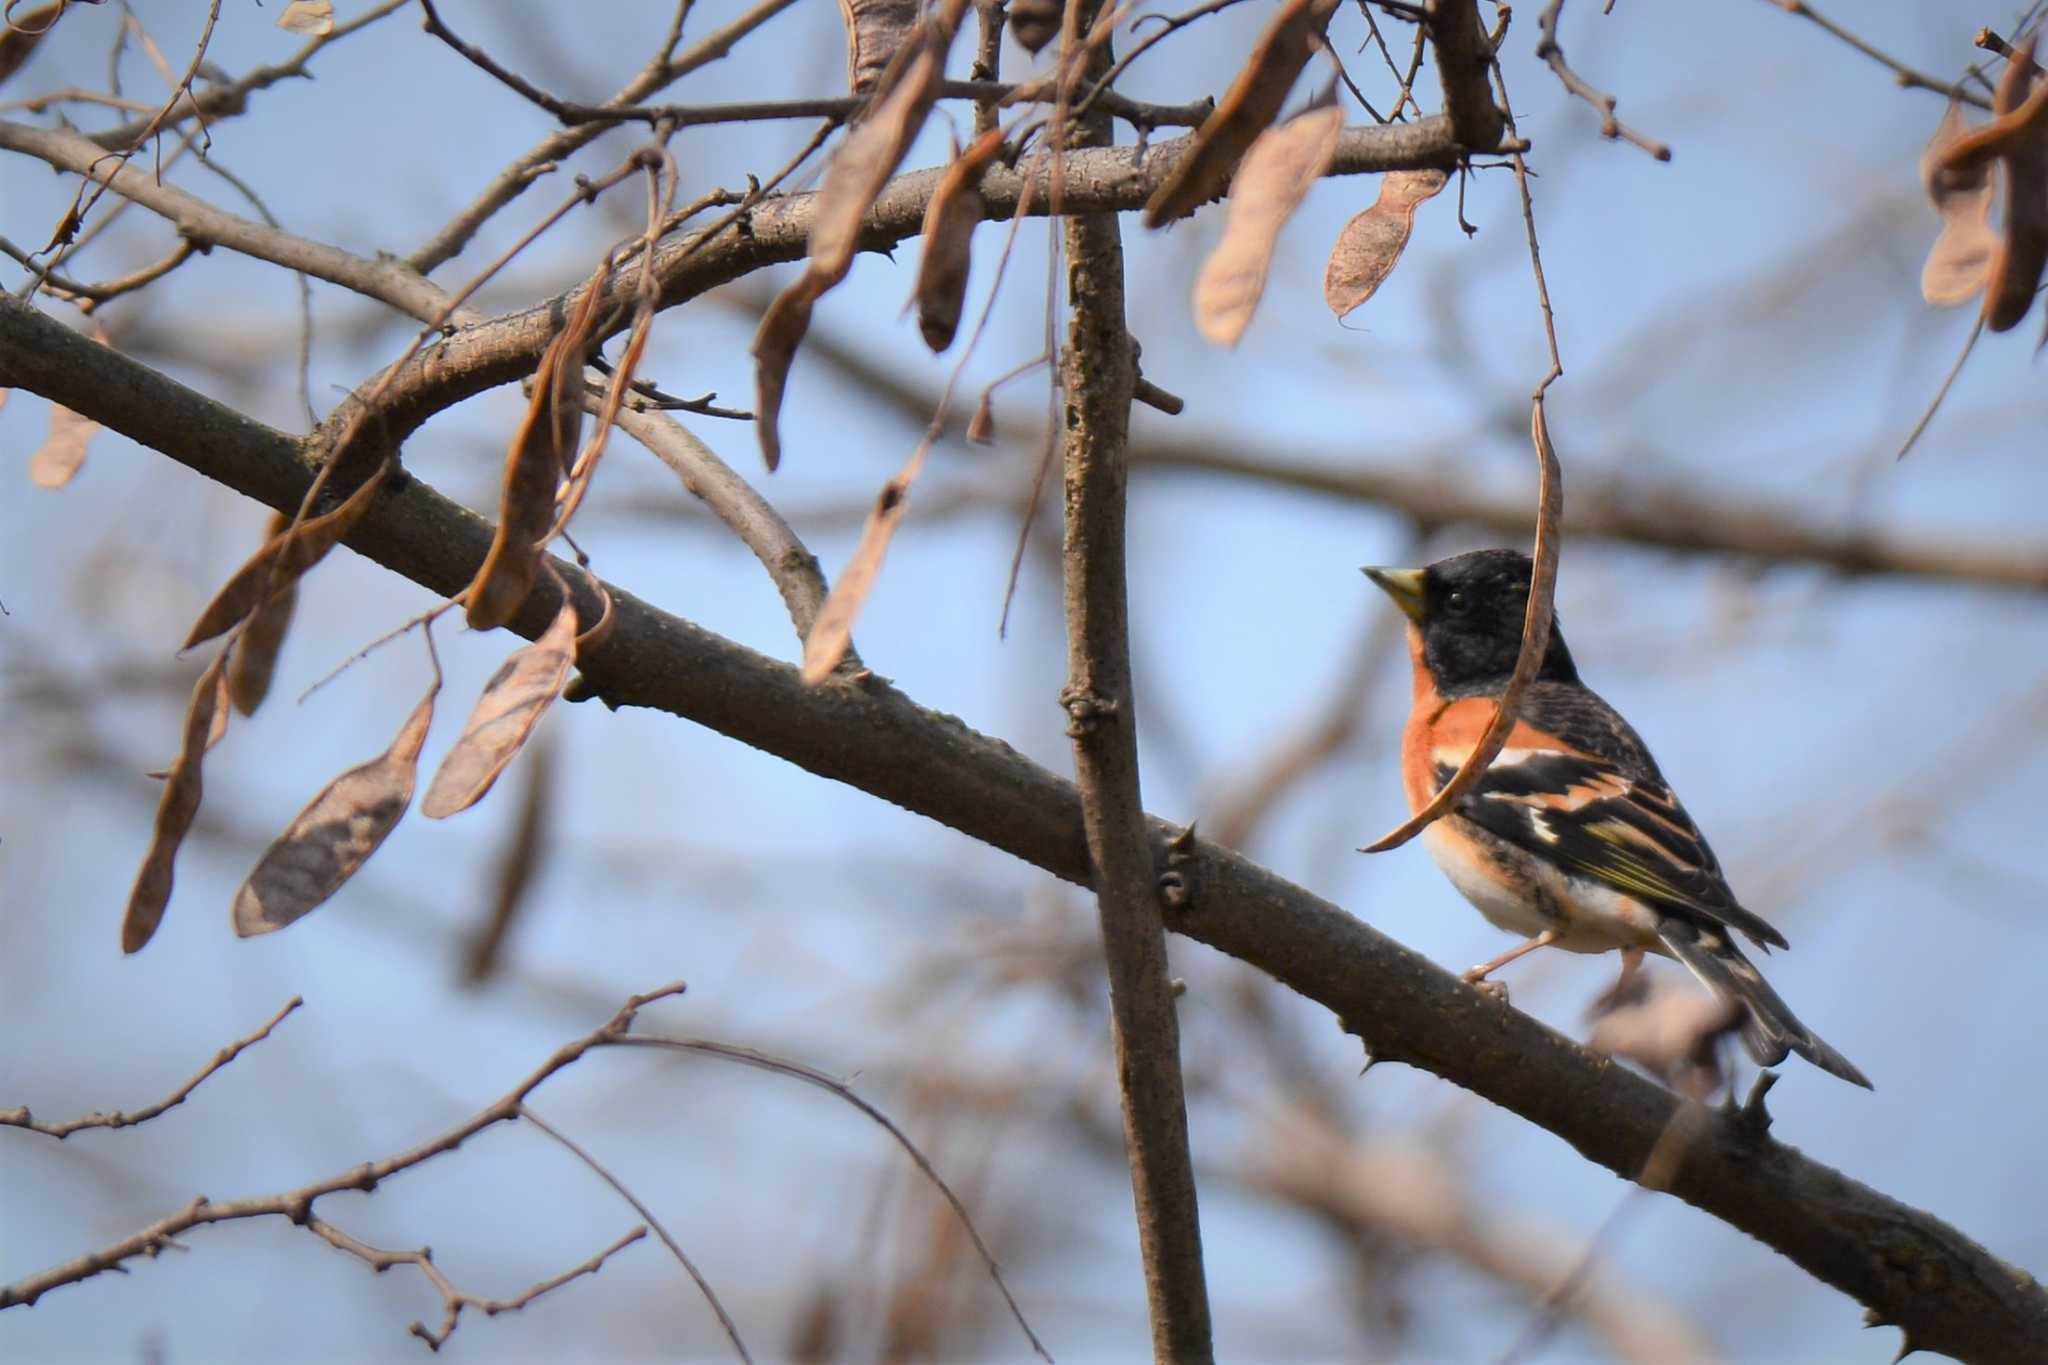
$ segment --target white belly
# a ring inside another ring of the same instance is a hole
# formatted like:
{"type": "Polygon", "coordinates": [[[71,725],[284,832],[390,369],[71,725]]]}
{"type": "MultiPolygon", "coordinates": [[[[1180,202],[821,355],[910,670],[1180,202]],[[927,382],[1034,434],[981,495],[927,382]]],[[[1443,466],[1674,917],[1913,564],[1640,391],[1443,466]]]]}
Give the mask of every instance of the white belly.
{"type": "Polygon", "coordinates": [[[1594,880],[1572,875],[1542,860],[1524,855],[1466,822],[1461,831],[1484,848],[1496,848],[1513,858],[1527,884],[1521,888],[1460,852],[1458,837],[1446,828],[1456,815],[1432,823],[1420,836],[1435,861],[1459,892],[1495,926],[1528,939],[1553,929],[1561,935],[1556,946],[1575,952],[1593,953],[1634,946],[1663,952],[1657,933],[1659,913],[1637,899],[1594,880]]]}

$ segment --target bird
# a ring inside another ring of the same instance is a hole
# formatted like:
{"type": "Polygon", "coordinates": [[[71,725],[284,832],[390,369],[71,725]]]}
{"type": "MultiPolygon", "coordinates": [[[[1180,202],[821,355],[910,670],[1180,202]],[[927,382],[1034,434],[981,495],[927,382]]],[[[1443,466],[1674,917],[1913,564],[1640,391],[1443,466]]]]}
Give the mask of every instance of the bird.
{"type": "MultiPolygon", "coordinates": [[[[1608,998],[1620,996],[1648,953],[1677,960],[1715,996],[1740,1005],[1740,1038],[1759,1066],[1777,1066],[1791,1051],[1849,1083],[1873,1089],[1864,1073],[1801,1023],[1733,939],[1738,930],[1763,950],[1790,946],[1780,931],[1736,900],[1714,855],[1637,733],[1617,711],[1582,682],[1556,619],[1505,746],[1470,790],[1420,836],[1447,879],[1494,925],[1524,936],[1524,942],[1463,974],[1465,980],[1505,999],[1490,973],[1546,945],[1581,953],[1622,951],[1621,976],[1608,998]]],[[[1532,576],[1531,559],[1516,549],[1487,549],[1454,556],[1417,569],[1367,567],[1362,571],[1407,615],[1414,697],[1401,744],[1403,784],[1411,811],[1422,809],[1451,778],[1487,729],[1517,659],[1532,576]]]]}

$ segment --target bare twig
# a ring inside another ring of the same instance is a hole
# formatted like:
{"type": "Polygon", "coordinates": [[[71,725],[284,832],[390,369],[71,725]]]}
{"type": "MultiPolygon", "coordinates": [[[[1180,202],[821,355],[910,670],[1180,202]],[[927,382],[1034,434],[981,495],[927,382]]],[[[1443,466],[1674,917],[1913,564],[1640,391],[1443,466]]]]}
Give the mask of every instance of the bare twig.
{"type": "MultiPolygon", "coordinates": [[[[556,164],[603,134],[611,125],[594,123],[563,129],[550,135],[500,171],[476,199],[408,258],[407,265],[424,275],[460,253],[483,224],[522,193],[536,179],[554,169],[556,164]]],[[[673,81],[729,54],[736,44],[796,0],[763,0],[680,55],[670,56],[673,40],[605,104],[620,106],[634,104],[673,81]]]]}
{"type": "MultiPolygon", "coordinates": [[[[1067,712],[1107,965],[1115,1056],[1156,1359],[1160,1362],[1203,1361],[1214,1354],[1180,1064],[1178,1019],[1169,980],[1163,923],[1140,797],[1136,701],[1131,679],[1125,546],[1128,423],[1137,370],[1124,315],[1123,257],[1119,224],[1112,214],[1068,216],[1063,233],[1068,265],[1069,327],[1059,369],[1066,421],[1061,440],[1066,489],[1064,565],[1068,680],[1059,700],[1067,712]]],[[[1097,114],[1077,124],[1072,145],[1103,145],[1110,133],[1106,116],[1097,114]]],[[[1095,5],[1079,6],[1080,25],[1093,23],[1095,5]]],[[[1107,69],[1107,51],[1095,53],[1091,68],[1107,69]]]]}
{"type": "MultiPolygon", "coordinates": [[[[502,84],[570,126],[638,122],[683,127],[822,117],[850,118],[867,106],[868,96],[859,96],[707,105],[585,104],[559,99],[502,66],[481,49],[460,39],[440,18],[431,0],[420,0],[427,30],[502,84]]],[[[1105,92],[1101,107],[1140,126],[1196,126],[1209,112],[1208,100],[1182,106],[1145,104],[1105,92]]],[[[992,80],[941,81],[938,98],[1002,104],[1045,98],[1042,86],[1009,86],[992,80]]]]}
{"type": "MultiPolygon", "coordinates": [[[[111,280],[95,283],[73,280],[53,270],[40,271],[41,288],[44,292],[82,305],[83,311],[91,311],[91,306],[108,301],[139,289],[170,273],[191,258],[198,249],[190,239],[181,239],[171,251],[157,261],[111,280]]],[[[33,270],[37,268],[32,255],[5,238],[0,236],[0,252],[33,270]]]]}
{"type": "Polygon", "coordinates": [[[1789,14],[1807,19],[1824,31],[1892,71],[1899,87],[1929,90],[1979,108],[1988,109],[1991,103],[1986,97],[1958,83],[1946,82],[1927,75],[1893,58],[1846,28],[1822,15],[1802,0],[1765,0],[1789,14]]]}
{"type": "Polygon", "coordinates": [[[800,642],[807,637],[829,592],[820,564],[773,505],[742,476],[686,428],[663,412],[627,410],[620,412],[616,423],[676,473],[688,492],[699,499],[755,554],[782,597],[800,642]]]}
{"type": "Polygon", "coordinates": [[[23,1128],[61,1140],[81,1130],[102,1128],[119,1129],[146,1122],[181,1104],[207,1079],[232,1062],[246,1049],[268,1038],[276,1026],[303,1004],[302,997],[294,996],[262,1027],[219,1051],[211,1060],[176,1090],[160,1101],[131,1112],[119,1111],[109,1114],[94,1112],[75,1119],[53,1122],[35,1120],[26,1106],[0,1111],[0,1126],[23,1128]]]}
{"type": "Polygon", "coordinates": [[[465,1309],[474,1309],[489,1316],[523,1309],[538,1298],[578,1278],[596,1273],[613,1255],[646,1236],[646,1226],[634,1228],[600,1252],[575,1267],[537,1283],[512,1298],[499,1299],[479,1296],[456,1287],[437,1266],[428,1247],[405,1251],[384,1250],[368,1244],[323,1219],[308,1216],[305,1227],[333,1247],[361,1260],[379,1274],[398,1265],[414,1265],[442,1299],[444,1316],[438,1330],[427,1328],[423,1322],[413,1321],[407,1330],[437,1352],[454,1332],[465,1309]]]}
{"type": "Polygon", "coordinates": [[[1972,328],[1949,371],[1897,452],[1895,460],[1902,461],[1914,447],[1942,406],[1949,392],[1974,350],[1985,329],[1984,314],[1980,311],[1972,328]]]}
{"type": "Polygon", "coordinates": [[[1053,1359],[1030,1326],[1000,1272],[998,1263],[975,1227],[964,1204],[923,1152],[893,1120],[842,1082],[814,1068],[749,1048],[709,1040],[626,1034],[612,1040],[616,1045],[685,1052],[713,1057],[796,1079],[832,1094],[851,1105],[887,1132],[950,1206],[1020,1328],[1037,1354],[1049,1362],[1053,1359]]]}
{"type": "Polygon", "coordinates": [[[518,1117],[534,1127],[571,1153],[632,1207],[655,1232],[683,1268],[710,1305],[739,1358],[751,1365],[751,1358],[734,1322],[709,1283],[678,1242],[644,1204],[619,1179],[578,1144],[543,1120],[528,1106],[522,1103],[518,1108],[518,1117]]]}
{"type": "Polygon", "coordinates": [[[188,118],[219,119],[245,112],[250,94],[284,80],[305,77],[311,58],[325,47],[411,4],[413,0],[385,0],[351,19],[337,24],[330,32],[314,37],[287,62],[257,68],[230,82],[212,85],[195,95],[188,90],[163,119],[144,119],[87,135],[96,144],[112,151],[134,146],[150,134],[152,124],[161,129],[172,128],[188,118]]]}
{"type": "Polygon", "coordinates": [[[1564,0],[1552,0],[1538,16],[1539,38],[1535,51],[1536,57],[1546,62],[1567,91],[1593,106],[1600,113],[1602,137],[1625,140],[1639,147],[1659,161],[1669,161],[1672,155],[1668,145],[1648,138],[1623,125],[1615,116],[1616,97],[1595,88],[1581,78],[1568,63],[1556,35],[1564,0]]]}
{"type": "Polygon", "coordinates": [[[639,1010],[649,1003],[683,993],[684,985],[680,981],[628,1000],[602,1027],[562,1047],[514,1089],[461,1124],[414,1148],[340,1173],[284,1193],[227,1202],[213,1202],[203,1197],[124,1239],[0,1288],[0,1309],[31,1305],[50,1291],[121,1267],[134,1257],[158,1254],[184,1232],[210,1224],[261,1217],[281,1217],[303,1225],[313,1216],[319,1199],[348,1189],[369,1194],[386,1178],[450,1152],[484,1129],[516,1118],[523,1099],[550,1077],[579,1060],[590,1049],[625,1034],[639,1010]]]}

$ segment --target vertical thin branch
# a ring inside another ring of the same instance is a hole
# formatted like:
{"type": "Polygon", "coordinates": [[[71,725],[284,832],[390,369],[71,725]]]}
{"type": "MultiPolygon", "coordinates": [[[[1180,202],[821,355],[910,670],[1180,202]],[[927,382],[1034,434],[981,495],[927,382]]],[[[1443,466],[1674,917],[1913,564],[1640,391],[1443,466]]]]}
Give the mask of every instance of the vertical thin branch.
{"type": "MultiPolygon", "coordinates": [[[[1206,1361],[1212,1358],[1211,1330],[1178,1050],[1178,1024],[1168,975],[1163,924],[1140,794],[1125,575],[1125,510],[1128,418],[1135,384],[1134,357],[1125,323],[1123,265],[1119,224],[1113,214],[1069,216],[1062,226],[1068,267],[1069,331],[1061,362],[1065,511],[1064,566],[1069,675],[1061,700],[1067,710],[1107,963],[1115,1052],[1156,1361],[1206,1361]]],[[[1076,125],[1070,147],[1108,143],[1108,117],[1096,113],[1076,125]]],[[[1092,26],[1099,4],[1082,3],[1068,13],[1068,41],[1092,26]]],[[[1091,75],[1108,67],[1107,43],[1090,54],[1091,75]]]]}

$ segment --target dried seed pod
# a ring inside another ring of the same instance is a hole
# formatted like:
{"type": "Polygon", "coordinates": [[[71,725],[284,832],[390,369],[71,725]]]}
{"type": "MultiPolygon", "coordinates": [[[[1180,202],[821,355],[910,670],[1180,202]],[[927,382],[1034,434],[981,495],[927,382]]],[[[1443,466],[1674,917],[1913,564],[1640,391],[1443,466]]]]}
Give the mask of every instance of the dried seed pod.
{"type": "Polygon", "coordinates": [[[1262,295],[1279,234],[1332,161],[1343,126],[1343,112],[1337,105],[1327,103],[1259,135],[1233,178],[1223,237],[1207,259],[1194,289],[1194,311],[1198,328],[1209,341],[1234,346],[1247,328],[1262,295]]]}
{"type": "Polygon", "coordinates": [[[1952,101],[1921,159],[1922,180],[1932,204],[1943,220],[1943,228],[1927,257],[1922,276],[1923,299],[1934,307],[1952,307],[1968,301],[1983,289],[1999,239],[1989,223],[1995,188],[1989,161],[1966,167],[1950,167],[1943,164],[1948,150],[1971,132],[1959,104],[1952,101]]]}
{"type": "Polygon", "coordinates": [[[1000,152],[1005,140],[1001,129],[991,129],[956,157],[935,188],[922,226],[923,250],[914,294],[921,334],[933,353],[943,352],[951,344],[958,327],[970,272],[972,236],[987,208],[978,186],[982,175],[1000,152]]]}
{"type": "Polygon", "coordinates": [[[847,275],[866,214],[914,141],[937,97],[947,54],[966,0],[941,0],[893,62],[878,88],[872,109],[851,132],[832,160],[816,199],[809,240],[810,260],[804,275],[785,289],[766,313],[750,349],[756,360],[756,430],[767,469],[774,471],[780,463],[779,410],[790,366],[808,326],[813,303],[847,275]]]}
{"type": "Polygon", "coordinates": [[[1184,216],[1223,193],[1244,154],[1277,117],[1293,85],[1321,41],[1337,0],[1285,0],[1258,40],[1247,63],[1198,132],[1188,153],[1176,164],[1145,207],[1145,226],[1154,229],[1184,216]]]}
{"type": "Polygon", "coordinates": [[[1331,309],[1340,319],[1369,299],[1389,276],[1408,242],[1417,205],[1440,191],[1447,182],[1447,174],[1441,170],[1393,171],[1383,175],[1377,200],[1371,207],[1352,218],[1341,232],[1326,266],[1325,299],[1331,309]]]}
{"type": "Polygon", "coordinates": [[[429,729],[441,679],[437,678],[384,753],[336,778],[306,806],[266,851],[238,892],[232,906],[232,923],[237,936],[247,937],[275,931],[299,919],[332,897],[381,845],[408,809],[416,781],[418,759],[429,729]]]}
{"type": "Polygon", "coordinates": [[[846,27],[848,82],[850,93],[856,96],[868,95],[882,77],[890,62],[913,33],[918,16],[919,0],[840,0],[843,21],[846,27]]]}
{"type": "Polygon", "coordinates": [[[291,586],[324,557],[366,514],[388,478],[389,465],[381,467],[339,506],[330,512],[307,520],[293,530],[272,538],[235,572],[205,608],[182,648],[191,648],[234,627],[269,598],[291,586]]]}
{"type": "Polygon", "coordinates": [[[203,795],[201,769],[205,752],[217,741],[216,725],[225,717],[224,654],[216,657],[196,682],[186,711],[179,756],[166,775],[166,784],[160,796],[152,837],[126,907],[121,930],[123,952],[131,954],[145,946],[158,928],[172,892],[175,856],[198,811],[203,795]]]}
{"type": "Polygon", "coordinates": [[[489,553],[464,595],[467,622],[474,630],[494,629],[510,621],[525,601],[539,575],[545,542],[555,521],[556,493],[575,458],[583,424],[584,370],[607,270],[602,266],[587,285],[575,312],[543,353],[536,370],[529,408],[508,449],[502,482],[500,515],[489,553]]]}
{"type": "Polygon", "coordinates": [[[1027,52],[1035,55],[1058,36],[1061,29],[1064,7],[1062,0],[1011,0],[1007,7],[1008,31],[1027,52]]]}
{"type": "Polygon", "coordinates": [[[440,820],[467,809],[482,798],[528,740],[542,715],[562,693],[575,657],[576,611],[565,593],[562,607],[542,637],[512,654],[488,683],[470,715],[460,738],[445,756],[422,803],[422,814],[440,820]]]}
{"type": "Polygon", "coordinates": [[[30,459],[29,476],[35,486],[47,489],[58,489],[67,485],[82,466],[90,439],[102,428],[99,422],[60,405],[52,404],[47,438],[30,459]]]}

